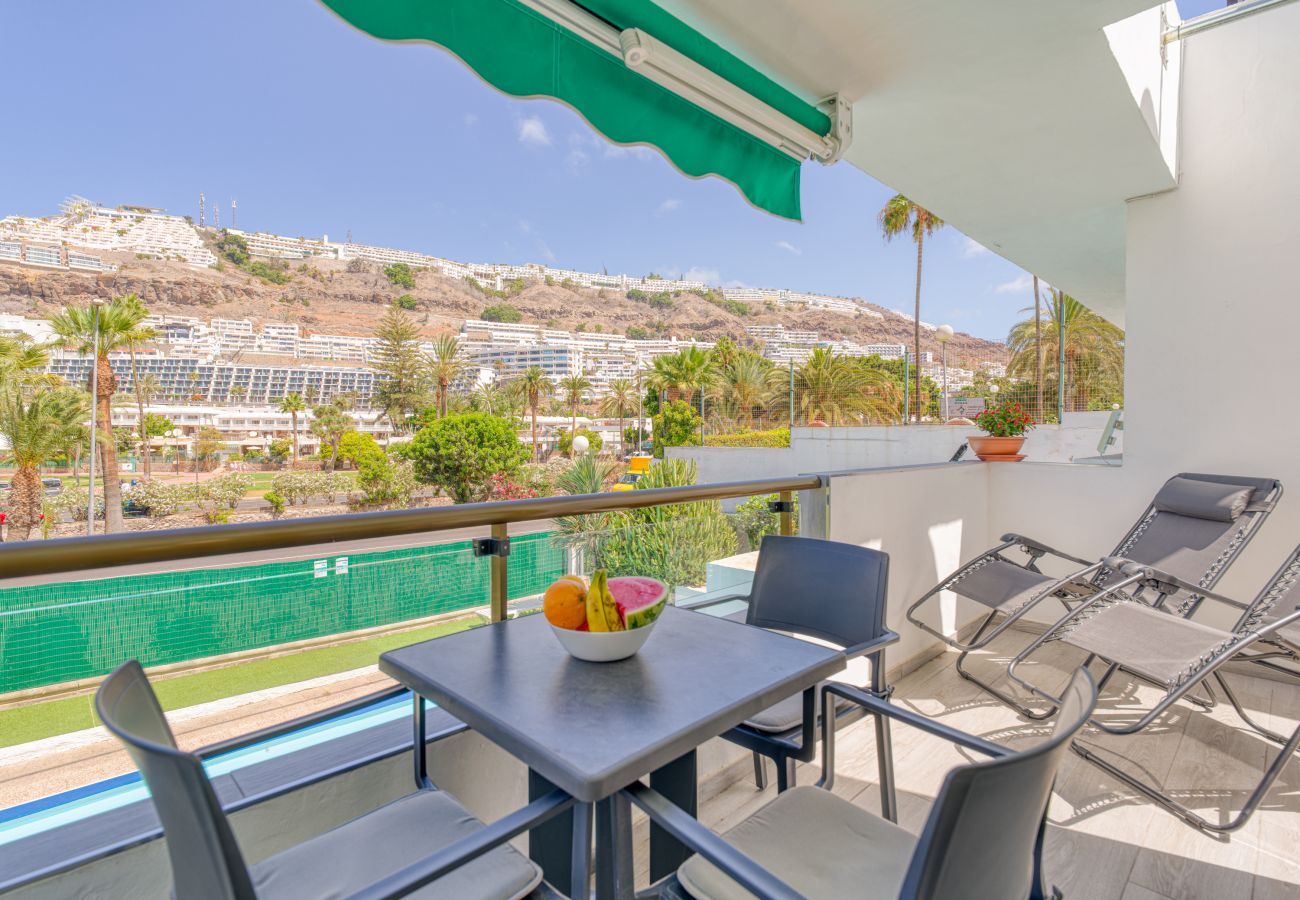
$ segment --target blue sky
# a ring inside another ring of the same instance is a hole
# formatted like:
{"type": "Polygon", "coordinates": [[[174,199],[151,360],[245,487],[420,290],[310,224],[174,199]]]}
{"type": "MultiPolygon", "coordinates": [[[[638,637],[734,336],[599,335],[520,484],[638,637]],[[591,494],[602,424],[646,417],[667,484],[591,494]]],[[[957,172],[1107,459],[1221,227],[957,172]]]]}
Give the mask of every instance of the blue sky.
{"type": "MultiPolygon", "coordinates": [[[[51,214],[65,195],[77,193],[110,205],[133,203],[196,216],[198,193],[222,205],[222,223],[229,224],[229,200],[237,197],[239,228],[339,239],[402,247],[467,261],[537,262],[590,271],[697,275],[707,280],[856,296],[903,310],[911,309],[915,258],[909,242],[882,243],[873,215],[893,191],[849,166],[804,166],[803,225],[756,213],[733,188],[717,179],[687,180],[651,150],[614,148],[556,102],[512,100],[487,87],[448,55],[425,46],[385,45],[349,29],[313,0],[226,0],[216,3],[8,0],[0,35],[0,57],[11,75],[4,112],[9,131],[0,148],[0,214],[51,214]]],[[[922,319],[1000,340],[1030,299],[1028,275],[949,228],[928,246],[922,319]]],[[[1181,4],[1185,16],[1220,5],[1208,0],[1181,4]]]]}

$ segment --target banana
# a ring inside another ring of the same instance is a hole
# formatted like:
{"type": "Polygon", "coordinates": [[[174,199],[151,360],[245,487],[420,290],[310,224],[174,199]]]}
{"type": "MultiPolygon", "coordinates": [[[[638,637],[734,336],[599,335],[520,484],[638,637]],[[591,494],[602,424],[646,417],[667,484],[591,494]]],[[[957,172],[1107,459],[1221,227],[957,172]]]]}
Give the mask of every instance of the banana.
{"type": "Polygon", "coordinates": [[[616,601],[608,586],[608,579],[606,573],[602,571],[601,589],[602,599],[609,631],[625,631],[625,626],[619,613],[616,601]]]}
{"type": "Polygon", "coordinates": [[[605,570],[598,570],[592,577],[586,596],[587,625],[590,632],[608,632],[609,630],[605,613],[603,596],[606,576],[605,570]]]}

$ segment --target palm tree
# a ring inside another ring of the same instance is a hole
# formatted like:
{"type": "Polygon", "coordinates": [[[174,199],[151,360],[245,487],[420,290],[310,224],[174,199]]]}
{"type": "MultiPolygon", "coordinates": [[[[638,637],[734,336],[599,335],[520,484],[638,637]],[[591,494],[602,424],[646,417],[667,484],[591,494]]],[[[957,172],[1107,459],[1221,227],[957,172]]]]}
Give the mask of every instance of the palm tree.
{"type": "Polygon", "coordinates": [[[531,418],[532,462],[538,462],[537,418],[538,411],[543,399],[548,398],[554,393],[555,385],[540,367],[534,366],[528,368],[519,380],[520,390],[531,418]]]}
{"type": "Polygon", "coordinates": [[[27,335],[13,336],[0,335],[0,384],[19,384],[26,387],[57,384],[60,380],[57,376],[47,375],[43,371],[48,362],[48,350],[50,345],[33,343],[27,335]]]}
{"type": "Polygon", "coordinates": [[[669,403],[685,397],[689,402],[696,391],[711,385],[716,377],[712,357],[709,351],[691,345],[674,354],[663,355],[655,358],[646,378],[648,385],[666,396],[669,403]]]}
{"type": "Polygon", "coordinates": [[[1044,383],[1049,377],[1060,378],[1057,361],[1062,357],[1060,346],[1064,346],[1066,398],[1073,397],[1072,407],[1087,409],[1090,400],[1100,393],[1119,394],[1122,385],[1124,355],[1122,330],[1070,296],[1054,289],[1050,294],[1045,320],[1027,319],[1013,325],[1007,343],[1012,355],[1008,368],[1008,377],[1027,379],[1035,375],[1041,357],[1044,361],[1044,383]]]}
{"type": "Polygon", "coordinates": [[[635,408],[638,396],[636,384],[632,379],[619,378],[610,380],[608,384],[608,392],[602,401],[601,408],[602,415],[617,415],[619,422],[619,428],[618,432],[620,451],[624,451],[625,435],[625,418],[628,411],[635,408]]]}
{"type": "MultiPolygon", "coordinates": [[[[878,214],[878,220],[886,242],[908,231],[917,246],[917,260],[915,285],[914,342],[915,361],[919,371],[921,358],[920,353],[921,282],[924,239],[945,225],[943,220],[911,201],[902,194],[897,194],[888,201],[878,214]]],[[[918,389],[916,393],[916,421],[921,422],[921,393],[918,389]]]]}
{"type": "MultiPolygon", "coordinates": [[[[144,477],[148,478],[153,473],[149,464],[149,435],[144,425],[144,407],[148,401],[144,396],[145,392],[140,384],[140,369],[135,363],[135,346],[156,338],[160,334],[150,325],[140,325],[135,330],[135,339],[125,346],[131,355],[131,382],[135,387],[135,423],[139,430],[140,442],[140,454],[144,459],[144,477]]],[[[157,376],[146,376],[153,379],[152,393],[157,395],[157,376]]],[[[134,293],[129,297],[135,297],[134,293]]]]}
{"type": "Polygon", "coordinates": [[[39,473],[39,466],[64,448],[65,429],[70,421],[78,421],[86,412],[86,407],[73,402],[74,393],[69,391],[43,391],[25,400],[21,386],[10,385],[0,400],[0,432],[10,445],[9,454],[16,470],[11,481],[11,513],[8,521],[18,540],[27,540],[32,527],[39,521],[44,489],[39,473]]]}
{"type": "MultiPolygon", "coordinates": [[[[784,398],[785,390],[778,390],[772,363],[752,352],[742,351],[736,354],[730,363],[723,367],[711,391],[715,401],[714,406],[720,406],[738,420],[743,420],[744,428],[753,429],[755,411],[767,407],[776,393],[784,398]]],[[[785,373],[777,373],[784,379],[785,373]]]]}
{"type": "Polygon", "coordinates": [[[123,530],[121,490],[115,441],[111,426],[111,404],[119,384],[109,361],[109,355],[139,342],[141,324],[148,311],[135,294],[114,297],[97,311],[93,304],[67,307],[51,319],[52,328],[65,345],[76,348],[81,354],[99,353],[95,361],[97,394],[94,399],[97,409],[97,422],[100,433],[97,438],[102,471],[105,508],[105,530],[110,533],[123,530]]]}
{"type": "Polygon", "coordinates": [[[291,416],[292,462],[296,468],[299,458],[298,414],[307,409],[303,396],[296,392],[285,394],[279,405],[279,411],[287,413],[291,416]]]}
{"type": "Polygon", "coordinates": [[[467,368],[469,364],[463,355],[459,339],[453,334],[441,334],[433,341],[433,352],[427,356],[428,371],[435,384],[439,417],[446,416],[448,411],[448,393],[451,385],[467,368]]]}
{"type": "MultiPolygon", "coordinates": [[[[146,427],[146,407],[161,391],[161,386],[156,375],[150,374],[140,375],[136,364],[135,345],[133,344],[130,351],[133,383],[137,410],[137,421],[143,467],[143,474],[146,479],[151,478],[151,463],[150,436],[146,427]]],[[[149,328],[141,331],[157,336],[153,329],[149,328]]]]}
{"type": "Polygon", "coordinates": [[[859,361],[836,355],[828,348],[816,348],[806,362],[794,370],[796,407],[803,422],[821,422],[830,426],[893,421],[897,407],[897,384],[886,372],[861,365],[859,361]]]}
{"type": "MultiPolygon", "coordinates": [[[[576,437],[576,419],[579,405],[583,402],[584,396],[591,388],[591,382],[584,373],[575,375],[570,375],[560,379],[559,385],[564,395],[571,417],[571,437],[576,437]]],[[[572,455],[572,448],[569,454],[572,455]]]]}

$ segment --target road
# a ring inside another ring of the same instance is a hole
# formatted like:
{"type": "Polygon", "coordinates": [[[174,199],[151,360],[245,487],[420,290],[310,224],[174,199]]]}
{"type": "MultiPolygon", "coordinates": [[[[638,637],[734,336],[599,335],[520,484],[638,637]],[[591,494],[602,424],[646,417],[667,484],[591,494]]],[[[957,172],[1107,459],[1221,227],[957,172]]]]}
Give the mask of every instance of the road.
{"type": "MultiPolygon", "coordinates": [[[[383,539],[343,541],[238,554],[212,556],[195,559],[80,570],[76,572],[24,577],[0,580],[0,589],[45,584],[157,573],[219,568],[391,550],[458,542],[487,536],[489,530],[485,526],[416,533],[383,539]]],[[[556,526],[552,519],[510,525],[510,534],[519,535],[551,530],[556,526]]]]}

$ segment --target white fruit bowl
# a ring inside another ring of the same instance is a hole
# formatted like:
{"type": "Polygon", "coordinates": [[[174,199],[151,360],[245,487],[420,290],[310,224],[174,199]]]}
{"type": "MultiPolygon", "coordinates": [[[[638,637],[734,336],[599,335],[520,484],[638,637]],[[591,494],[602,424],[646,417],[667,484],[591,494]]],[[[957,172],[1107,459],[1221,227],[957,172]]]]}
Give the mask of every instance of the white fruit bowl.
{"type": "Polygon", "coordinates": [[[593,662],[610,662],[625,659],[637,653],[645,643],[656,623],[634,629],[616,632],[598,632],[580,631],[550,626],[562,646],[576,659],[593,662]]]}

